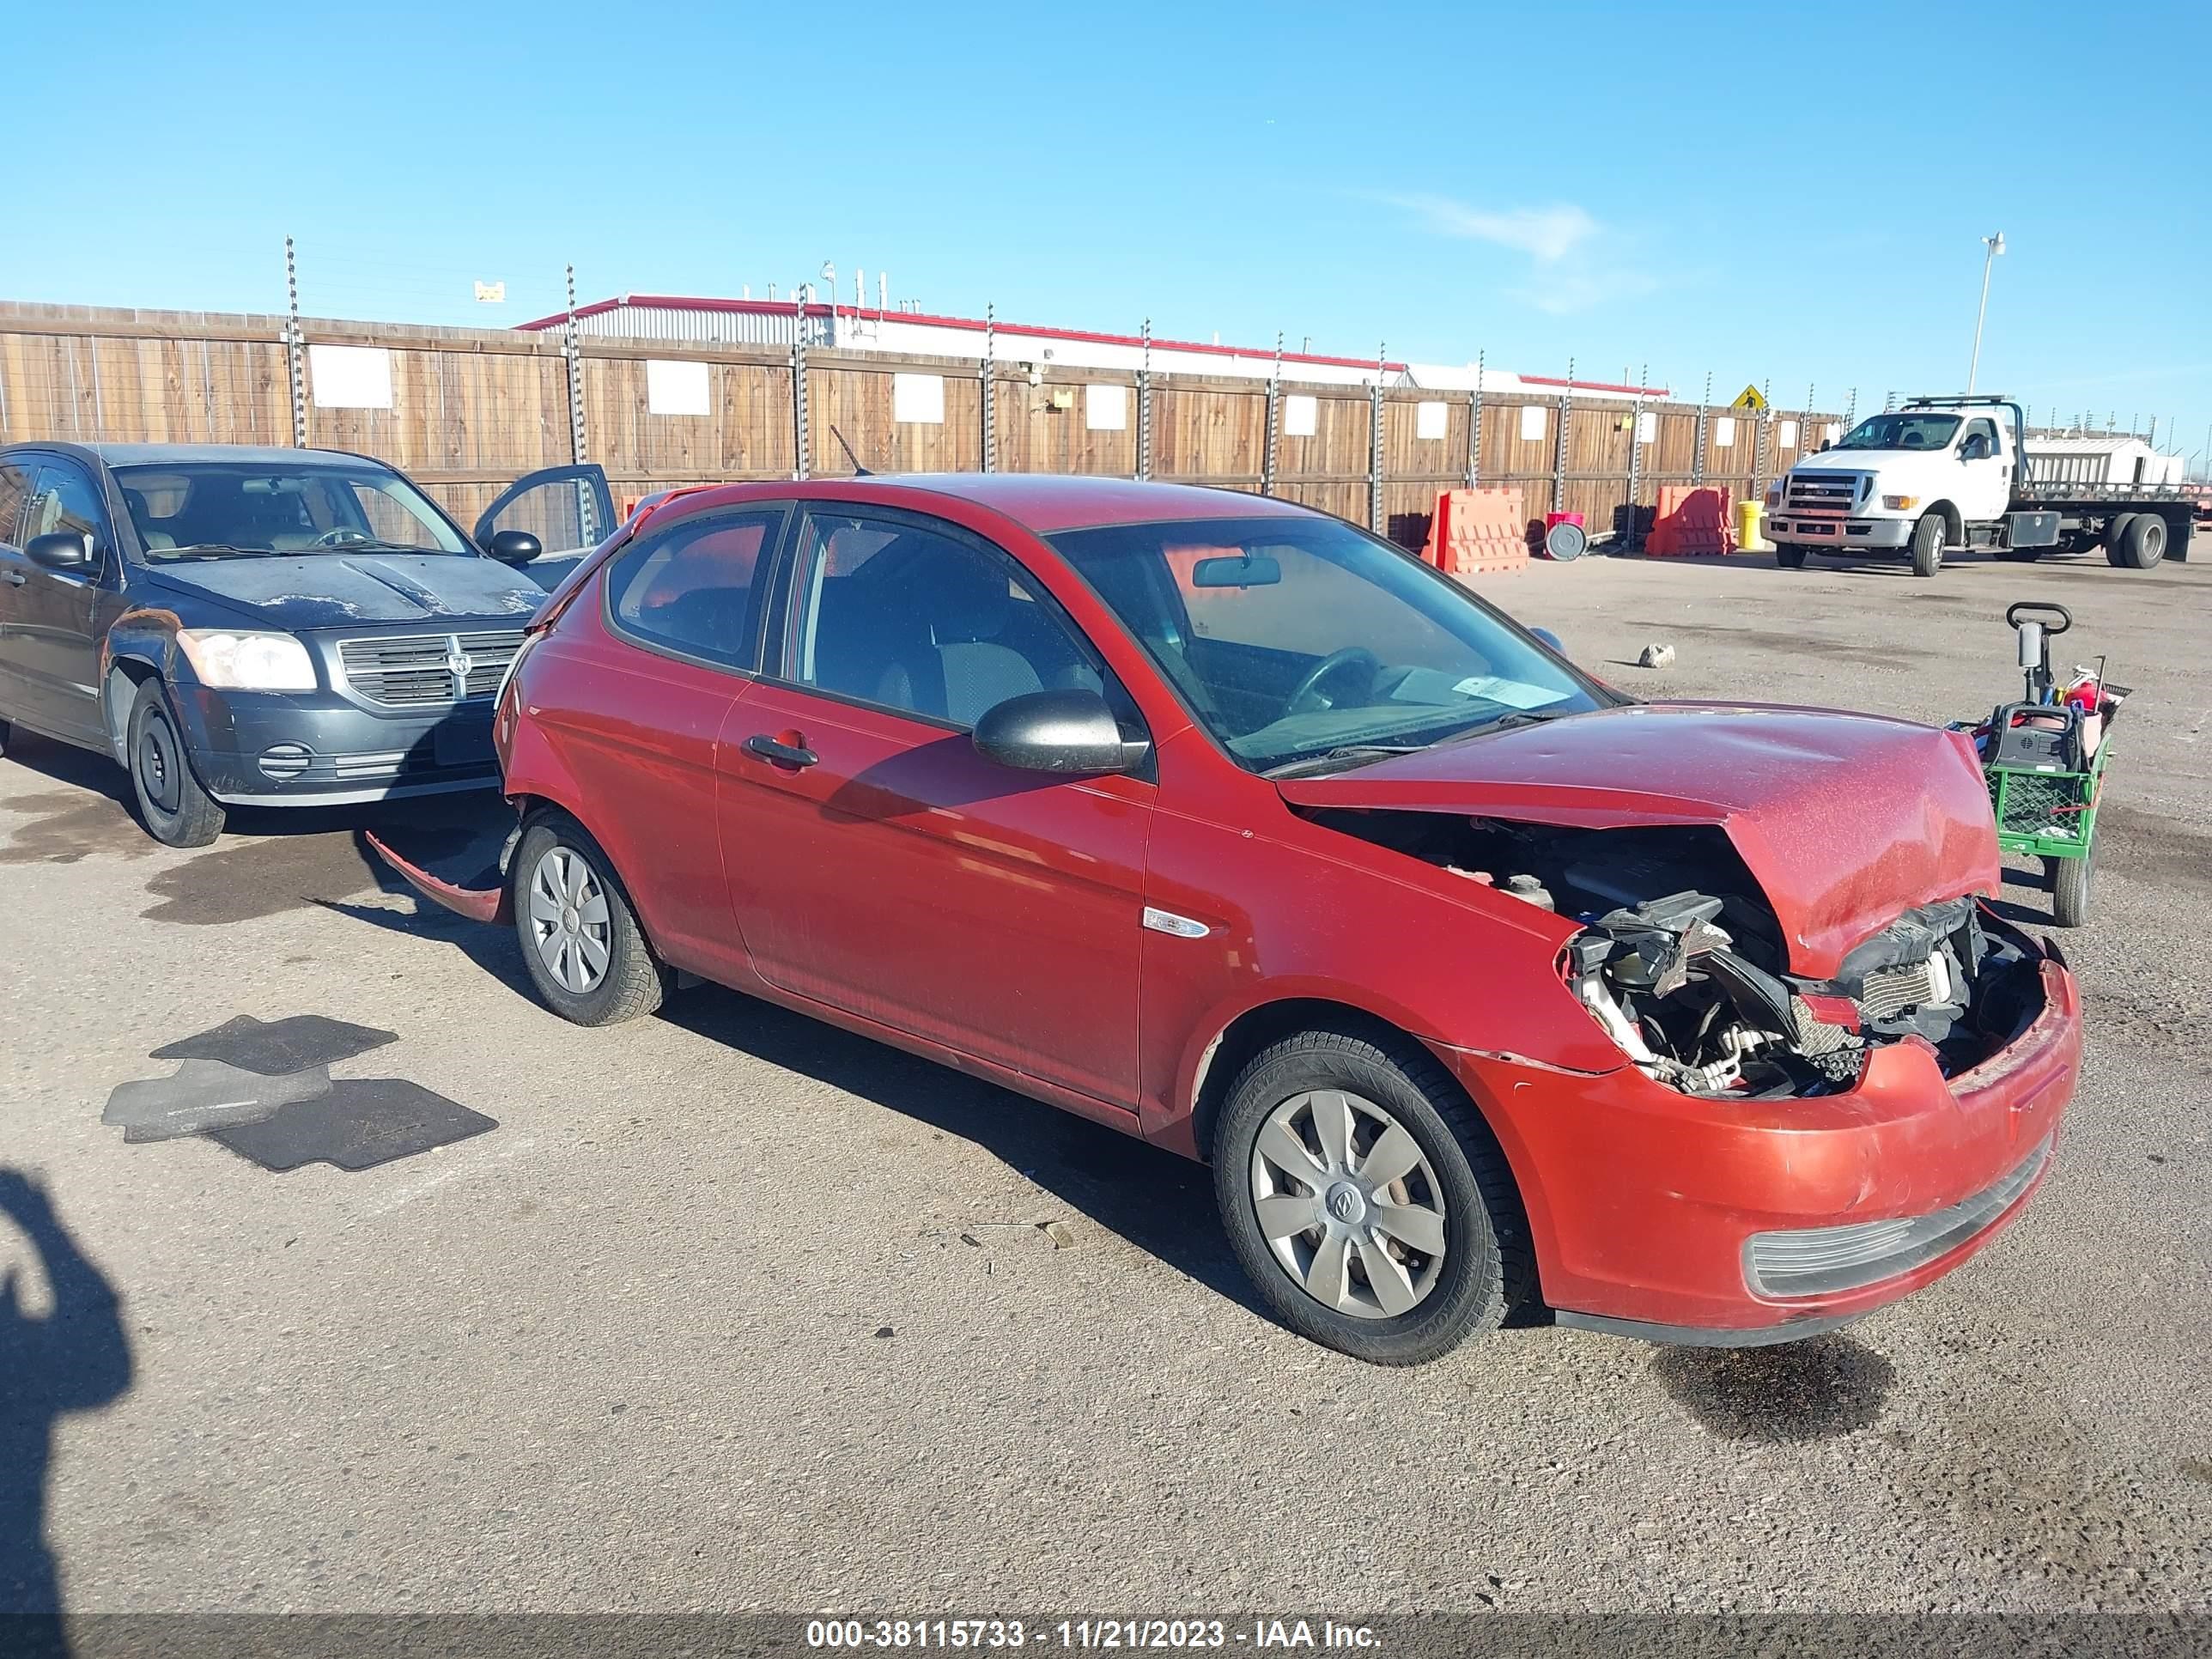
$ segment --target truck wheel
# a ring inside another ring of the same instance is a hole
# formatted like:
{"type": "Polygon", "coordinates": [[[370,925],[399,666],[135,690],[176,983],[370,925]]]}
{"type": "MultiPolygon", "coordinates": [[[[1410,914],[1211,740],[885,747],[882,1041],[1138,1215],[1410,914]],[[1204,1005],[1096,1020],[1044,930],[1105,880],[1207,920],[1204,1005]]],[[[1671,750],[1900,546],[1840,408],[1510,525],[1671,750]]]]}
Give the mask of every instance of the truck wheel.
{"type": "Polygon", "coordinates": [[[2122,566],[2121,543],[2136,515],[2132,514],[2118,514],[2107,521],[2101,538],[2108,562],[2117,568],[2122,566]]]}
{"type": "Polygon", "coordinates": [[[1915,525],[1911,541],[1911,566],[1917,577],[1928,578],[1935,576],[1942,564],[1947,527],[1944,517],[1941,513],[1930,513],[1923,515],[1915,525]]]}
{"type": "Polygon", "coordinates": [[[1537,1287],[1528,1228],[1511,1174],[1489,1128],[1434,1058],[1417,1042],[1316,1029],[1290,1036],[1256,1054],[1232,1085],[1212,1139],[1215,1182],[1223,1223],[1237,1257],[1270,1309],[1293,1332],[1370,1363],[1410,1366],[1441,1357],[1472,1334],[1493,1328],[1537,1287]]]}
{"type": "Polygon", "coordinates": [[[1781,568],[1795,569],[1802,568],[1807,562],[1808,550],[1803,545],[1777,544],[1775,550],[1777,562],[1781,568]]]}
{"type": "Polygon", "coordinates": [[[3,720],[0,720],[0,757],[4,757],[11,734],[10,724],[3,720]]]}
{"type": "Polygon", "coordinates": [[[2056,926],[2070,928],[2084,925],[2088,920],[2094,871],[2091,851],[2077,858],[2045,858],[2045,862],[2053,896],[2053,921],[2056,926]]]}
{"type": "Polygon", "coordinates": [[[2165,557],[2168,530],[2164,517],[2153,512],[2130,515],[2125,532],[2116,546],[2117,563],[2129,568],[2145,570],[2155,568],[2165,557]]]}
{"type": "Polygon", "coordinates": [[[127,764],[142,820],[151,836],[167,846],[183,848],[204,847],[216,841],[225,826],[226,810],[205,793],[194,774],[161,681],[149,678],[137,691],[128,721],[127,764]]]}

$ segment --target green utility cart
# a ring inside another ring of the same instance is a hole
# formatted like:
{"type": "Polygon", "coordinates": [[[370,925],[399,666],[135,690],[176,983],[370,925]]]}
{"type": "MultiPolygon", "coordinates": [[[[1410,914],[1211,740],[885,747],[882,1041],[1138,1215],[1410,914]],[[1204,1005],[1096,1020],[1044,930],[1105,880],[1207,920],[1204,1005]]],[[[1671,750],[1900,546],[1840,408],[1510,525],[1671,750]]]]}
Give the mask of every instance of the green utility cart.
{"type": "Polygon", "coordinates": [[[2056,686],[2050,669],[2049,641],[2071,628],[2071,616],[2062,605],[2021,601],[2008,607],[2005,618],[2015,631],[2026,695],[2022,700],[1999,705],[1985,722],[1955,722],[1953,728],[1970,732],[1981,756],[2002,853],[2041,859],[2053,897],[2053,921],[2062,927],[2081,927],[2088,920],[2094,862],[2094,830],[2104,774],[2112,750],[2111,723],[2128,690],[2106,683],[2102,659],[2094,670],[2081,670],[2071,685],[2056,686]]]}

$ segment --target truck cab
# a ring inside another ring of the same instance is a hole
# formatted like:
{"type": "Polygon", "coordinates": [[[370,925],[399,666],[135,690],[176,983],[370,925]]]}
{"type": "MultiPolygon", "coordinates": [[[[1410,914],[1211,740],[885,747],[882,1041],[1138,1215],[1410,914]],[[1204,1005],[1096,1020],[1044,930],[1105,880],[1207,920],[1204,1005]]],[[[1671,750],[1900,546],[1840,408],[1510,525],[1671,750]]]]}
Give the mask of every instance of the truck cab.
{"type": "Polygon", "coordinates": [[[1838,441],[1778,477],[1767,491],[1765,531],[1784,566],[1801,566],[1810,551],[1909,550],[1917,574],[1933,575],[1946,550],[1969,545],[2009,546],[2008,519],[2021,463],[2018,425],[2000,405],[1915,399],[1900,410],[1869,416],[1838,441]]]}

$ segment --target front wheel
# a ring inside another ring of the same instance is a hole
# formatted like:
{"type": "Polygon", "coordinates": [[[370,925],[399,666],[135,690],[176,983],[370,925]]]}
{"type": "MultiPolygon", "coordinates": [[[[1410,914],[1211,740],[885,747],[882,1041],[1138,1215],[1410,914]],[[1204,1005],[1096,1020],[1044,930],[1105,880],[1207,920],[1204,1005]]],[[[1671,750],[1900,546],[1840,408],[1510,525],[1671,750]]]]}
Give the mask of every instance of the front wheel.
{"type": "Polygon", "coordinates": [[[1923,514],[1915,525],[1911,541],[1911,557],[1913,572],[1917,577],[1931,578],[1936,574],[1942,564],[1947,528],[1945,518],[1940,512],[1923,514]]]}
{"type": "Polygon", "coordinates": [[[1808,550],[1804,546],[1784,544],[1776,544],[1775,553],[1778,564],[1780,568],[1794,569],[1803,568],[1807,562],[1808,550]]]}
{"type": "Polygon", "coordinates": [[[209,846],[219,837],[226,823],[226,810],[206,793],[194,774],[161,682],[150,679],[137,687],[127,724],[127,763],[142,821],[156,841],[174,848],[191,848],[209,846]]]}
{"type": "Polygon", "coordinates": [[[1273,1313],[1297,1334],[1373,1364],[1408,1366],[1442,1357],[1474,1333],[1492,1329],[1534,1289],[1528,1227],[1510,1174],[1486,1126],[1431,1054],[1407,1039],[1386,1043],[1319,1030],[1283,1038],[1252,1059],[1231,1087],[1212,1139],[1217,1201],[1237,1259],[1273,1313]]]}
{"type": "Polygon", "coordinates": [[[550,812],[531,823],[514,856],[513,911],[527,971],[544,1002],[563,1018],[584,1026],[605,1026],[649,1014],[660,1006],[670,983],[665,969],[652,951],[611,862],[592,838],[567,815],[550,812]]]}
{"type": "Polygon", "coordinates": [[[2081,857],[2046,858],[2045,863],[2053,896],[2053,921],[2056,926],[2070,928],[2084,925],[2088,919],[2094,873],[2091,850],[2086,849],[2081,857]]]}

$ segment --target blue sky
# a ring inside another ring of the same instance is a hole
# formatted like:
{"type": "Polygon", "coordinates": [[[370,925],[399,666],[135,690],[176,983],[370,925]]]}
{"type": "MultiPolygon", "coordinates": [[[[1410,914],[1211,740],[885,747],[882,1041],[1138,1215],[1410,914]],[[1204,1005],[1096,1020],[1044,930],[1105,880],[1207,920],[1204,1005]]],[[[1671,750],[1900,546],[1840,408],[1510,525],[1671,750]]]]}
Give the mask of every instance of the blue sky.
{"type": "Polygon", "coordinates": [[[928,308],[1054,324],[1265,344],[1279,329],[1322,351],[1464,362],[1610,380],[1640,364],[1680,393],[1771,378],[1778,404],[1839,401],[1964,385],[1987,232],[2006,234],[1992,286],[1979,383],[2065,414],[2177,422],[2183,450],[2203,449],[2212,408],[2212,9],[2198,4],[1711,8],[1552,5],[723,6],[180,7],[134,3],[25,9],[10,23],[11,99],[12,171],[37,199],[0,245],[0,297],[185,308],[281,309],[283,236],[297,237],[308,313],[502,326],[556,307],[566,262],[586,299],[621,291],[732,294],[860,266],[928,308]],[[506,306],[473,303],[473,279],[505,281],[506,306]]]}

